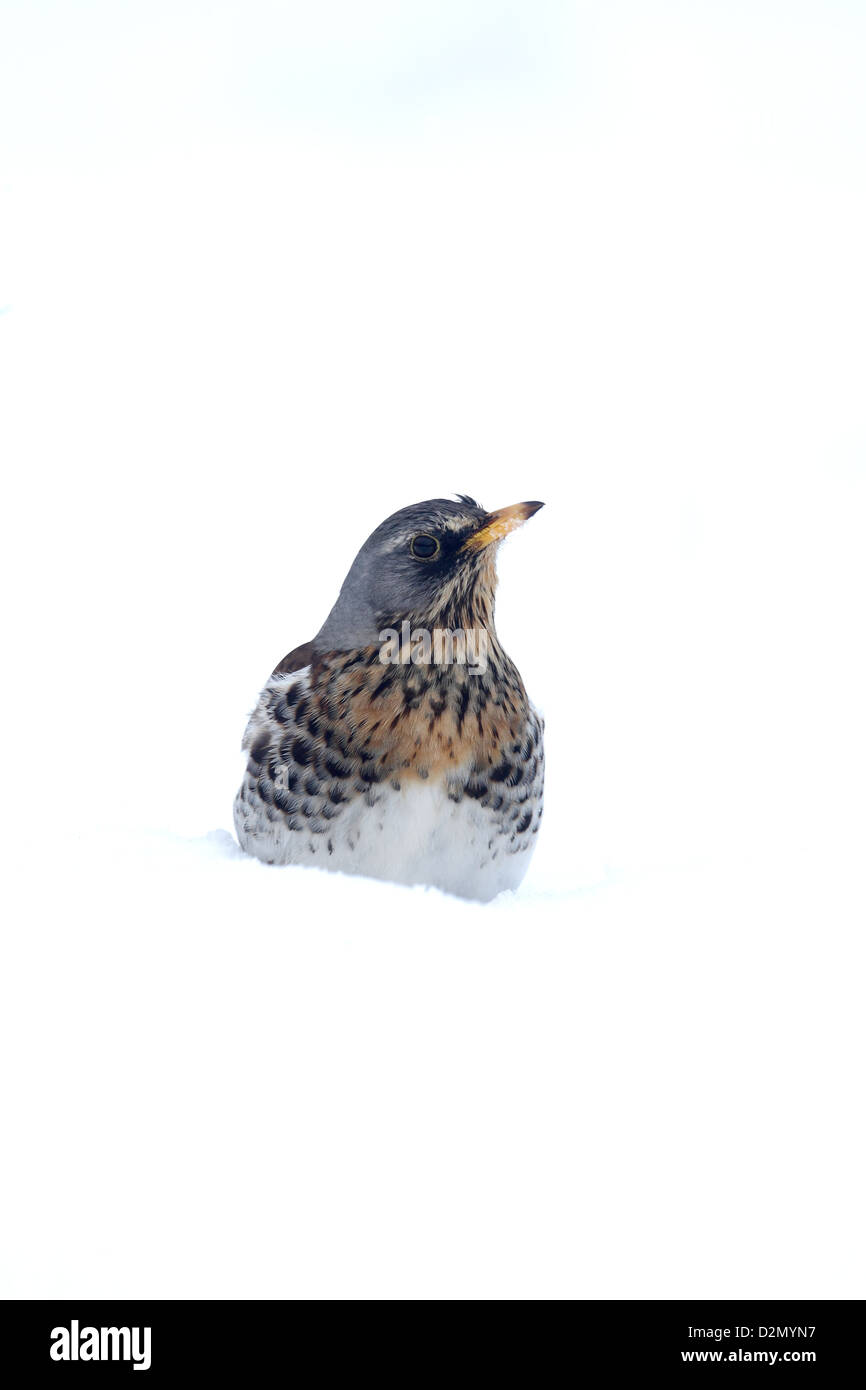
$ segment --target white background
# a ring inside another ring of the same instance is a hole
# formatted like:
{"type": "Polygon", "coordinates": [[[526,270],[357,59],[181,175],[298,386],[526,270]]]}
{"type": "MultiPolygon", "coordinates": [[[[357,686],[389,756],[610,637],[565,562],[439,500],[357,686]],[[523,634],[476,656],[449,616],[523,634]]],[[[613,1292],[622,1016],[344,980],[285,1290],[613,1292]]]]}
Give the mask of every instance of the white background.
{"type": "Polygon", "coordinates": [[[0,1291],[7,1296],[606,1297],[863,1297],[864,499],[866,12],[858,3],[510,3],[506,0],[69,4],[4,0],[0,12],[0,363],[4,595],[4,916],[0,986],[2,1109],[0,1291]],[[499,631],[547,719],[548,789],[540,846],[522,890],[487,907],[305,870],[270,870],[241,856],[228,837],[245,717],[275,660],[316,632],[367,532],[399,505],[460,490],[493,507],[537,496],[548,504],[502,551],[499,631]]]}

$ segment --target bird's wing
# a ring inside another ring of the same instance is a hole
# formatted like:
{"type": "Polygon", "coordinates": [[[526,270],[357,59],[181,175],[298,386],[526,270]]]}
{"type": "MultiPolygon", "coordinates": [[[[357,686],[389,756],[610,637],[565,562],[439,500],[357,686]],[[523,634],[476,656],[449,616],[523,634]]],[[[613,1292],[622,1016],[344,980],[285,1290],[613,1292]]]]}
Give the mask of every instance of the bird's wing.
{"type": "Polygon", "coordinates": [[[313,642],[308,642],[295,648],[285,656],[275,668],[272,674],[272,678],[296,672],[307,666],[311,663],[313,655],[313,642]]]}

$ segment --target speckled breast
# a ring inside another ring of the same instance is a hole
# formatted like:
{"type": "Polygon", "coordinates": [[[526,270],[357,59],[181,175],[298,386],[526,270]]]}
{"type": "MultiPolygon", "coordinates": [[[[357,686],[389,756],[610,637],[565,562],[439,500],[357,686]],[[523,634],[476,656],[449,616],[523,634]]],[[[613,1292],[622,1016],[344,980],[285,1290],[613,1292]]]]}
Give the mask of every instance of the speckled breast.
{"type": "Polygon", "coordinates": [[[275,673],[263,691],[244,738],[249,764],[235,804],[235,823],[242,848],[271,863],[304,863],[406,883],[427,883],[465,896],[486,898],[520,882],[528,864],[541,819],[543,798],[543,726],[512,663],[495,644],[483,673],[452,665],[381,664],[379,647],[315,657],[305,669],[287,674],[275,673]]]}

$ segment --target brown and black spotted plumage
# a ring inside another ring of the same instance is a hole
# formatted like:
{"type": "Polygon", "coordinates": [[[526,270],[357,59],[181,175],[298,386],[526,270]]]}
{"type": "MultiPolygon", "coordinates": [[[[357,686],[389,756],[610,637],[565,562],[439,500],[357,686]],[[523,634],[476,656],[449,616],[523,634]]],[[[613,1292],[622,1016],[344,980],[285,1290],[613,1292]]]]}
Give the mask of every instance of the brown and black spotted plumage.
{"type": "Polygon", "coordinates": [[[240,845],[266,862],[307,864],[406,883],[425,883],[468,897],[486,899],[522,881],[543,813],[543,723],[529,701],[518,670],[500,646],[494,626],[495,550],[503,536],[539,508],[534,502],[488,514],[469,498],[427,502],[398,512],[373,533],[354,563],[335,606],[317,637],[282,660],[263,689],[244,738],[249,764],[234,807],[240,845]],[[383,632],[474,632],[485,647],[484,662],[413,658],[405,641],[397,661],[383,661],[383,632]]]}

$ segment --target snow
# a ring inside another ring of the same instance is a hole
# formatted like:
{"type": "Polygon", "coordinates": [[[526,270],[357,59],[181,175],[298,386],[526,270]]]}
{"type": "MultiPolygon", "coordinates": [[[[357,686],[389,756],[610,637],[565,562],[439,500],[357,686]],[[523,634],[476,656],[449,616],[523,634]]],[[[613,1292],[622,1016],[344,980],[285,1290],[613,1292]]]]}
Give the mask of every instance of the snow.
{"type": "Polygon", "coordinates": [[[444,6],[409,28],[386,7],[355,87],[342,80],[354,61],[315,27],[295,34],[300,114],[255,62],[284,45],[216,27],[203,54],[194,4],[183,24],[158,5],[146,34],[108,26],[83,58],[89,106],[65,57],[73,38],[57,29],[47,62],[22,10],[14,62],[0,54],[0,98],[23,109],[0,194],[0,372],[4,463],[4,918],[0,939],[0,1295],[8,1297],[428,1297],[725,1298],[862,1297],[866,674],[864,659],[864,267],[862,16],[707,6],[700,20],[673,6],[580,8],[574,34],[556,6],[544,6],[530,71],[505,59],[524,50],[511,9],[478,4],[503,45],[489,70],[462,47],[469,8],[444,6]],[[492,507],[539,496],[548,505],[502,548],[499,629],[547,723],[546,819],[525,885],[488,905],[312,870],[269,868],[242,855],[229,833],[245,719],[269,670],[319,627],[361,539],[399,504],[465,490],[492,507]],[[219,75],[230,61],[247,75],[228,98],[219,75]],[[417,105],[375,76],[401,70],[417,105]],[[65,94],[66,121],[51,123],[51,82],[65,94]],[[435,76],[450,54],[463,76],[453,88],[435,76]],[[166,98],[153,110],[154,63],[166,98]]]}
{"type": "Polygon", "coordinates": [[[36,898],[7,943],[3,1009],[7,1064],[5,1114],[15,1116],[4,1165],[12,1200],[4,1222],[5,1294],[142,1297],[635,1297],[803,1295],[845,1296],[852,1288],[850,1197],[861,1184],[862,921],[834,879],[803,863],[649,872],[572,892],[536,886],[487,909],[443,896],[304,870],[269,869],[242,856],[224,831],[192,840],[169,836],[76,837],[45,870],[58,885],[36,898]]]}

